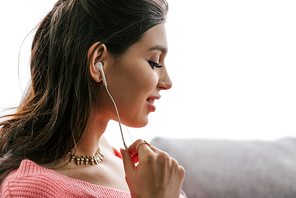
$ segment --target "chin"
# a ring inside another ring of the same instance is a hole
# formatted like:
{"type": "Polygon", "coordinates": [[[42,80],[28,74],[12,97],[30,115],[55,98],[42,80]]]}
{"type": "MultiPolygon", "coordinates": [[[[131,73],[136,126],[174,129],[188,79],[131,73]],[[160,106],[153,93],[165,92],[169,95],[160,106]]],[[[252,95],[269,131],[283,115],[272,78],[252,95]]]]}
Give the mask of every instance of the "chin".
{"type": "Polygon", "coordinates": [[[140,124],[133,127],[135,128],[140,128],[145,127],[148,123],[147,121],[145,124],[140,124]]]}
{"type": "Polygon", "coordinates": [[[133,119],[128,122],[123,122],[121,123],[129,127],[136,128],[140,128],[145,127],[148,123],[148,117],[145,118],[137,120],[133,119]]]}

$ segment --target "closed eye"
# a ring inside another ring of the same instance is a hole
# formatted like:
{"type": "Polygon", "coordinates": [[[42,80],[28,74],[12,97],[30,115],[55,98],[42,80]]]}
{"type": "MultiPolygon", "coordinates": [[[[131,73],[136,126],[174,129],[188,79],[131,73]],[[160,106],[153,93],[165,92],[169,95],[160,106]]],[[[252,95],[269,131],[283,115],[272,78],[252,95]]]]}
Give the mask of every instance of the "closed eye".
{"type": "Polygon", "coordinates": [[[152,68],[153,69],[155,69],[155,67],[157,68],[161,68],[164,66],[162,66],[157,63],[152,61],[148,61],[148,62],[152,68]]]}

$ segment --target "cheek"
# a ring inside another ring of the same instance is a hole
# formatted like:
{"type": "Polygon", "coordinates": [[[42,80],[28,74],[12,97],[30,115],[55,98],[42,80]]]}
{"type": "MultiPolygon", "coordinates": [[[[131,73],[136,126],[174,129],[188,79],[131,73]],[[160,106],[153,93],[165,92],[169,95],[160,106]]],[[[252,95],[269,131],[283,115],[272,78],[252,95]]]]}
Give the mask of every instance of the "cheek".
{"type": "Polygon", "coordinates": [[[152,91],[156,88],[158,81],[158,76],[155,71],[148,67],[147,68],[143,68],[136,71],[130,75],[129,80],[129,88],[128,93],[130,90],[131,97],[129,97],[130,101],[128,101],[128,103],[129,107],[133,109],[135,112],[133,113],[140,113],[139,110],[145,110],[146,100],[150,95],[151,97],[152,91]]]}
{"type": "Polygon", "coordinates": [[[147,71],[144,75],[140,75],[136,76],[132,79],[131,80],[131,92],[132,90],[131,97],[130,96],[128,100],[126,100],[126,106],[129,110],[124,112],[128,112],[125,116],[124,120],[128,126],[137,127],[143,127],[148,124],[148,120],[149,108],[146,101],[149,96],[155,95],[156,94],[152,91],[157,87],[158,77],[156,73],[152,71],[147,71]]]}
{"type": "Polygon", "coordinates": [[[112,77],[110,76],[112,80],[108,85],[109,88],[115,96],[117,101],[121,103],[121,108],[124,108],[123,111],[127,110],[131,111],[131,108],[139,108],[139,105],[144,104],[147,98],[153,89],[157,86],[158,80],[158,76],[154,70],[142,63],[140,64],[124,68],[124,69],[119,71],[117,70],[112,77]]]}
{"type": "MultiPolygon", "coordinates": [[[[108,83],[109,90],[115,101],[117,105],[121,119],[122,123],[128,126],[135,127],[142,127],[146,125],[148,121],[147,118],[148,113],[149,110],[147,106],[146,99],[152,94],[156,95],[153,92],[157,86],[158,82],[158,76],[156,72],[149,66],[145,67],[145,63],[142,67],[140,64],[136,65],[129,64],[130,67],[126,67],[122,69],[114,70],[114,73],[107,77],[111,80],[108,83]]],[[[114,113],[114,107],[111,107],[110,111],[114,113]]],[[[113,117],[116,121],[115,113],[113,117]]]]}
{"type": "Polygon", "coordinates": [[[156,73],[153,70],[149,69],[148,70],[139,72],[138,74],[134,74],[132,78],[131,79],[131,83],[132,85],[139,94],[142,94],[146,95],[150,93],[157,85],[158,77],[156,73]]]}

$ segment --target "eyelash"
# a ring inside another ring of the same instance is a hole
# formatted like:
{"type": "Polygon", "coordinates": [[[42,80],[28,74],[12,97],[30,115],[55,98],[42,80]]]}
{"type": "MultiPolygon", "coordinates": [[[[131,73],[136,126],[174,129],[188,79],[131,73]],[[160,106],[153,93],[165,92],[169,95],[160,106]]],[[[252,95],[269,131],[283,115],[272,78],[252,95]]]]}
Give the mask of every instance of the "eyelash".
{"type": "Polygon", "coordinates": [[[157,68],[161,68],[164,66],[162,66],[157,63],[152,61],[148,61],[148,62],[152,68],[153,69],[155,69],[155,67],[157,68]]]}

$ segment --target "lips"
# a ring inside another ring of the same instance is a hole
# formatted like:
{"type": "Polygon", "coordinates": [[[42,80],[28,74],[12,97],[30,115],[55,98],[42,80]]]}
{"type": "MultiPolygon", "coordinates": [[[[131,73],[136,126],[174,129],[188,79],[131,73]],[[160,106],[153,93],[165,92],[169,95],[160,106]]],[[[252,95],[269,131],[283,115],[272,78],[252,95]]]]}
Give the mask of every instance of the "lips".
{"type": "Polygon", "coordinates": [[[154,104],[155,100],[161,99],[159,98],[162,96],[152,96],[148,98],[147,97],[146,101],[149,107],[151,112],[154,112],[156,110],[156,106],[154,104]]]}

